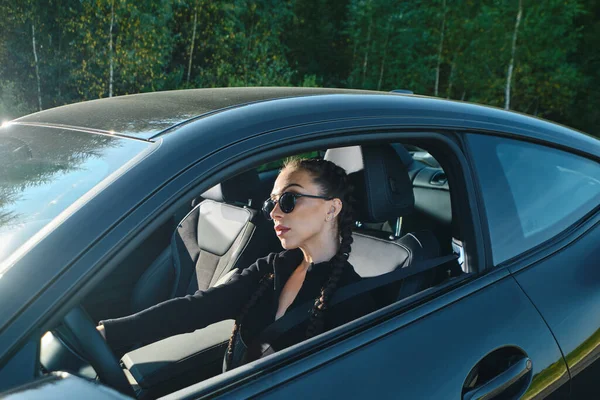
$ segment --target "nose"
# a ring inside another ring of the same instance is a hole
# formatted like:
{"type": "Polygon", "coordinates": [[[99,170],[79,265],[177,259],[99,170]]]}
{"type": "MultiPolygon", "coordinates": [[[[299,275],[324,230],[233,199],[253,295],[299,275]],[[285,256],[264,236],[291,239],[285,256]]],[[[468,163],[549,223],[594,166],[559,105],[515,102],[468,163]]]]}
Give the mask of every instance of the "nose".
{"type": "Polygon", "coordinates": [[[275,202],[275,205],[273,209],[270,213],[270,217],[274,220],[279,220],[283,216],[283,212],[281,210],[279,206],[279,202],[275,202]]]}

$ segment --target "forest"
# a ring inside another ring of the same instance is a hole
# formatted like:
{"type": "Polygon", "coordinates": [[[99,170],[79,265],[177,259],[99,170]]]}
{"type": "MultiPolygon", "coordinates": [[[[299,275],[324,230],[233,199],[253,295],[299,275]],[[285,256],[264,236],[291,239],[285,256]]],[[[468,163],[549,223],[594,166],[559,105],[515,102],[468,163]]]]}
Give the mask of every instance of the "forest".
{"type": "Polygon", "coordinates": [[[366,0],[2,0],[0,12],[0,120],[7,120],[33,112],[80,101],[144,92],[196,88],[246,86],[314,86],[381,90],[406,89],[418,94],[484,104],[529,114],[561,123],[597,136],[600,117],[600,96],[595,88],[600,82],[600,0],[432,0],[428,1],[366,0]]]}

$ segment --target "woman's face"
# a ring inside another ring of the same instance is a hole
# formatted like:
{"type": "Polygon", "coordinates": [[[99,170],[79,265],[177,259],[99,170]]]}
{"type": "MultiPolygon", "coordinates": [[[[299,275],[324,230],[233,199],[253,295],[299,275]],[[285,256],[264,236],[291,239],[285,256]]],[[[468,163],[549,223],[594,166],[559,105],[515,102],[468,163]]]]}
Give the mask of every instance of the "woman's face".
{"type": "MultiPolygon", "coordinates": [[[[341,209],[341,204],[338,199],[328,200],[314,198],[298,197],[292,213],[284,213],[277,203],[270,215],[274,222],[275,231],[284,249],[290,249],[310,247],[314,245],[318,246],[325,240],[329,240],[336,237],[335,218],[341,209]]],[[[279,175],[275,182],[271,195],[271,199],[278,200],[281,194],[287,192],[311,195],[323,195],[320,187],[314,183],[311,176],[308,172],[301,170],[284,169],[279,175]]]]}

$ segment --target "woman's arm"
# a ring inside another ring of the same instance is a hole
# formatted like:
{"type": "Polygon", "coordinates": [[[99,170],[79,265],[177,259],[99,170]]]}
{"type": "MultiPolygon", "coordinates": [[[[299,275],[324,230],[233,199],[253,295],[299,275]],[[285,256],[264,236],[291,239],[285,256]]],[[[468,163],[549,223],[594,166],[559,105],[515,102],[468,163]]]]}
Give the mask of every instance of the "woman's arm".
{"type": "Polygon", "coordinates": [[[210,288],[204,291],[198,291],[194,294],[168,300],[135,314],[125,317],[100,321],[99,330],[113,349],[125,347],[139,342],[146,343],[153,342],[166,337],[178,334],[191,332],[205,327],[213,323],[227,319],[235,319],[240,310],[256,288],[261,278],[267,273],[272,272],[274,259],[278,254],[272,253],[268,256],[258,260],[240,274],[233,276],[230,281],[222,285],[210,288]]]}

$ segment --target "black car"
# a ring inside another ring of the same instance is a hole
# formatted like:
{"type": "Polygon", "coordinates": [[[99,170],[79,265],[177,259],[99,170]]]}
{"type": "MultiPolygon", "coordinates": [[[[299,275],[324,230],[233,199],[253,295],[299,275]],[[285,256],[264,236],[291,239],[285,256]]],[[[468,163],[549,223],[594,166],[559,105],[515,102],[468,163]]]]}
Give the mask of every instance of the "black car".
{"type": "Polygon", "coordinates": [[[467,399],[514,398],[600,398],[600,140],[573,130],[521,114],[476,105],[405,94],[328,89],[268,88],[190,90],[133,95],[80,103],[40,112],[2,124],[0,137],[0,398],[208,398],[219,397],[467,399]],[[283,158],[297,156],[327,158],[343,166],[355,181],[359,210],[350,261],[378,302],[379,310],[245,366],[221,374],[222,359],[233,321],[223,321],[198,331],[124,349],[109,349],[94,327],[99,320],[127,315],[160,302],[220,284],[270,252],[282,251],[271,223],[260,215],[261,204],[269,195],[283,158]]]}

